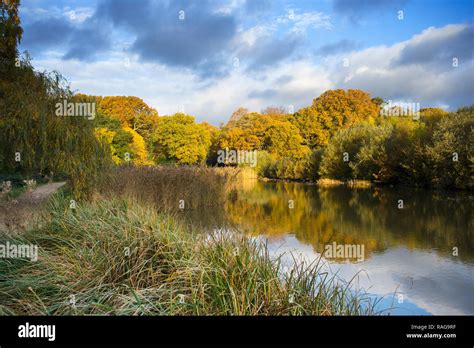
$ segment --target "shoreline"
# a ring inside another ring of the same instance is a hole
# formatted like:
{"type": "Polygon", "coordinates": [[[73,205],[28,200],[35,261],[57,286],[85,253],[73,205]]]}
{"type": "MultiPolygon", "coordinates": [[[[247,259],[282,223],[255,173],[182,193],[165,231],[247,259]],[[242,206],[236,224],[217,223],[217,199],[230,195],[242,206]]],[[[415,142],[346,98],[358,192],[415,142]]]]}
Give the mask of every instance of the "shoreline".
{"type": "Polygon", "coordinates": [[[474,189],[450,188],[434,187],[414,185],[403,183],[393,184],[395,183],[387,183],[373,182],[365,180],[351,180],[345,181],[334,179],[321,179],[316,181],[294,180],[290,179],[274,178],[258,177],[257,180],[265,182],[275,182],[294,183],[317,186],[326,188],[344,186],[354,189],[383,188],[396,188],[419,189],[431,191],[452,192],[459,192],[474,193],[474,189]]]}

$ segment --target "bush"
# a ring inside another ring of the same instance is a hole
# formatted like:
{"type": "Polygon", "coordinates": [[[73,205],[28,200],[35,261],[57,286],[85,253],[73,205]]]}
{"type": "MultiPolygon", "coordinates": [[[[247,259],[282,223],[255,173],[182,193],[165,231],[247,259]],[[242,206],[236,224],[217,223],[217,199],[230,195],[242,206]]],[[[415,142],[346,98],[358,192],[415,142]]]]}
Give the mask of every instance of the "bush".
{"type": "Polygon", "coordinates": [[[399,118],[389,124],[393,124],[393,130],[389,137],[385,140],[385,155],[383,159],[383,163],[379,178],[381,182],[401,183],[419,186],[429,185],[429,180],[427,176],[430,169],[428,168],[425,153],[425,147],[430,136],[424,123],[415,121],[409,119],[399,118]]]}
{"type": "Polygon", "coordinates": [[[363,124],[358,124],[351,127],[339,130],[334,136],[325,150],[322,158],[319,172],[322,177],[332,178],[341,180],[358,179],[372,180],[378,179],[383,168],[383,161],[386,156],[384,144],[386,140],[390,135],[393,127],[388,124],[381,125],[363,124]]]}
{"type": "Polygon", "coordinates": [[[272,178],[276,178],[275,169],[277,162],[275,158],[276,157],[272,155],[266,151],[258,151],[257,156],[257,166],[256,164],[255,170],[258,176],[261,177],[272,178]]]}
{"type": "Polygon", "coordinates": [[[452,113],[448,116],[443,117],[434,127],[432,141],[426,148],[427,161],[429,165],[431,176],[431,183],[435,186],[443,187],[474,188],[474,170],[473,166],[474,162],[474,106],[465,108],[459,109],[456,113],[452,113]]]}

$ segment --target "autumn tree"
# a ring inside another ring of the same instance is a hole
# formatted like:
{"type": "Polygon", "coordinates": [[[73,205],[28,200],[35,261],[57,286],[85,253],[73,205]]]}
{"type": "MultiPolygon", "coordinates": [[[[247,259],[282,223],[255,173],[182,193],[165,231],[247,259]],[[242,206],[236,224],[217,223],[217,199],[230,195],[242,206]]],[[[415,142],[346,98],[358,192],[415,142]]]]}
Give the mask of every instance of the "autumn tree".
{"type": "Polygon", "coordinates": [[[313,107],[307,107],[299,110],[296,113],[289,117],[289,121],[298,128],[303,139],[303,144],[309,146],[310,148],[314,148],[318,146],[323,146],[328,144],[331,135],[331,131],[329,127],[325,127],[324,125],[327,121],[323,119],[323,115],[315,110],[313,107]]]}
{"type": "Polygon", "coordinates": [[[282,106],[270,106],[261,111],[262,115],[265,115],[270,116],[274,118],[280,118],[288,115],[288,112],[286,108],[282,106]]]}
{"type": "Polygon", "coordinates": [[[340,128],[346,128],[358,122],[364,121],[373,122],[377,117],[379,113],[379,106],[371,100],[370,95],[366,92],[359,90],[346,90],[338,89],[324,92],[318,98],[314,99],[311,107],[301,109],[290,118],[291,122],[299,128],[306,144],[311,147],[323,146],[327,145],[332,135],[340,128]]]}
{"type": "Polygon", "coordinates": [[[212,147],[217,150],[221,149],[248,150],[256,150],[261,149],[262,143],[267,129],[271,122],[271,119],[267,116],[264,117],[258,113],[247,113],[236,121],[228,124],[223,128],[216,139],[216,145],[212,147]]]}
{"type": "MultiPolygon", "coordinates": [[[[1,71],[5,73],[7,68],[11,68],[18,56],[17,44],[19,43],[22,37],[23,31],[21,27],[18,13],[20,2],[19,0],[2,0],[0,3],[0,55],[1,71]]],[[[2,78],[7,76],[2,74],[2,78]]]]}
{"type": "Polygon", "coordinates": [[[247,109],[243,107],[239,107],[238,109],[233,112],[228,122],[228,124],[231,124],[236,122],[239,120],[248,113],[248,109],[247,109]]]}
{"type": "Polygon", "coordinates": [[[434,126],[443,118],[449,115],[449,113],[443,109],[441,108],[433,108],[429,107],[431,108],[422,108],[420,111],[420,120],[426,124],[430,129],[431,130],[433,130],[434,126]]]}
{"type": "Polygon", "coordinates": [[[98,110],[108,117],[117,118],[125,125],[131,128],[147,139],[153,131],[156,126],[158,117],[158,112],[149,106],[140,98],[132,96],[110,96],[105,97],[97,97],[98,106],[98,110]]]}
{"type": "Polygon", "coordinates": [[[286,121],[276,121],[267,129],[262,148],[272,154],[274,154],[280,158],[283,157],[290,157],[294,159],[300,159],[306,156],[309,152],[309,148],[302,144],[303,139],[300,134],[297,127],[286,121]]]}

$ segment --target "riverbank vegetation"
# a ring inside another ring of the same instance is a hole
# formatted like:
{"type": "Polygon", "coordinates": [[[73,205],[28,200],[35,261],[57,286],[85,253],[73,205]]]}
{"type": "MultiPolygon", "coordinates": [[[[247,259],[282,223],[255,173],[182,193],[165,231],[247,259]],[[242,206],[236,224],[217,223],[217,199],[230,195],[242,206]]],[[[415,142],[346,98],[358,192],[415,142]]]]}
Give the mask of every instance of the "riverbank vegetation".
{"type": "Polygon", "coordinates": [[[152,203],[145,204],[124,196],[85,202],[71,210],[68,196],[59,194],[52,200],[47,223],[12,239],[2,238],[2,243],[39,245],[39,257],[37,262],[20,259],[0,259],[0,315],[73,315],[96,314],[121,315],[350,315],[373,314],[376,302],[364,294],[353,290],[351,285],[320,271],[319,264],[296,264],[283,274],[280,259],[270,258],[265,245],[242,235],[218,231],[213,234],[203,234],[185,227],[161,212],[152,203]]]}

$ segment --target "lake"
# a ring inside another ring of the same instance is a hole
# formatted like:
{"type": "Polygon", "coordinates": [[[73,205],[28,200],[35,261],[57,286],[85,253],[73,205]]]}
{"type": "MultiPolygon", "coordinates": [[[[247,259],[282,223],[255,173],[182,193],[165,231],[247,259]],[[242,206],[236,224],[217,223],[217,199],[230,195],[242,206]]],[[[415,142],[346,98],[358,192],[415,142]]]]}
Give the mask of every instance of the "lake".
{"type": "Polygon", "coordinates": [[[236,229],[268,243],[272,256],[282,255],[283,264],[291,263],[294,257],[310,262],[320,258],[325,268],[336,274],[339,278],[348,281],[356,276],[352,283],[356,290],[362,289],[372,296],[384,298],[378,305],[378,309],[392,308],[389,313],[393,315],[441,315],[474,314],[474,232],[472,214],[474,199],[472,193],[428,190],[400,187],[393,188],[385,187],[357,189],[340,186],[324,188],[308,184],[246,180],[231,190],[225,208],[199,213],[191,217],[194,225],[216,228],[236,229]],[[341,253],[337,255],[336,250],[339,245],[341,253]],[[356,254],[346,254],[352,250],[356,254]]]}

